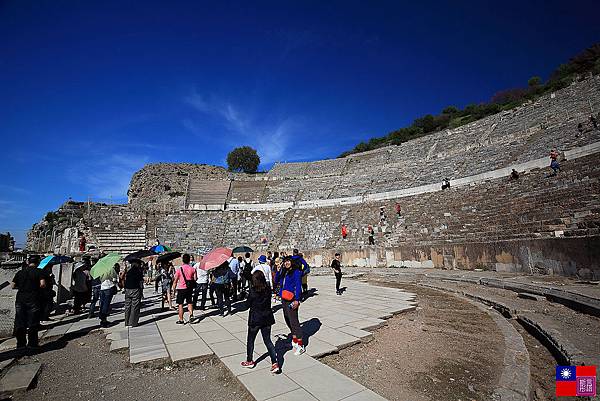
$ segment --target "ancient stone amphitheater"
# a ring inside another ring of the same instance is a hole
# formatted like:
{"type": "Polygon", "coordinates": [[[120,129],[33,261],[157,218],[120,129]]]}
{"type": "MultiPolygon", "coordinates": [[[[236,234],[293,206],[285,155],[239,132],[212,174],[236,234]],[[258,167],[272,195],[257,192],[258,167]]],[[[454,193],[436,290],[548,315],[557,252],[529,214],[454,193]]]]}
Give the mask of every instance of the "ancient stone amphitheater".
{"type": "Polygon", "coordinates": [[[42,231],[48,232],[49,222],[44,220],[33,227],[28,240],[29,249],[73,252],[76,248],[76,229],[85,232],[89,244],[103,251],[130,252],[153,242],[156,238],[178,250],[197,253],[216,246],[248,245],[258,250],[289,250],[294,247],[301,249],[311,264],[318,266],[328,263],[334,252],[341,250],[345,264],[360,266],[398,266],[496,270],[600,278],[600,190],[600,133],[589,121],[590,114],[596,115],[600,109],[600,76],[586,79],[520,107],[453,129],[449,129],[402,144],[342,158],[311,162],[279,163],[266,173],[252,175],[233,173],[219,167],[190,164],[151,164],[134,174],[129,191],[129,204],[119,205],[66,202],[56,214],[59,224],[54,223],[54,241],[40,241],[42,231]],[[557,177],[548,178],[549,150],[554,147],[560,150],[562,170],[557,177]],[[375,245],[368,245],[368,225],[375,230],[375,245]],[[451,189],[442,191],[440,185],[445,176],[451,180],[451,189]],[[512,168],[520,172],[519,180],[508,180],[512,168]],[[340,231],[343,223],[348,227],[348,236],[343,240],[340,231]],[[379,208],[384,207],[386,219],[380,223],[379,208]],[[396,202],[402,206],[401,217],[395,211],[396,202]],[[578,123],[583,123],[583,133],[578,133],[578,123]]]}

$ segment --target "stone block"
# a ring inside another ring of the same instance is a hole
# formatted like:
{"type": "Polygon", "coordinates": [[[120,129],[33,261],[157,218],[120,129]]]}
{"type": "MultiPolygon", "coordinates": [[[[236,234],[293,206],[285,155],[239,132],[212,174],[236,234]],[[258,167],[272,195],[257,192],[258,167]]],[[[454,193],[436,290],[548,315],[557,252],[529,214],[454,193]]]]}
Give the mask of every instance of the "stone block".
{"type": "Polygon", "coordinates": [[[231,333],[224,329],[220,329],[214,331],[199,333],[200,337],[208,344],[212,344],[227,341],[234,340],[235,338],[231,333]]]}
{"type": "Polygon", "coordinates": [[[280,375],[272,375],[268,370],[262,369],[260,370],[239,376],[238,377],[239,381],[245,386],[256,400],[261,401],[285,394],[300,388],[299,385],[284,374],[280,375]]]}
{"type": "Polygon", "coordinates": [[[365,390],[365,387],[352,380],[326,365],[319,364],[314,366],[287,374],[291,379],[305,389],[319,400],[330,400],[332,401],[341,400],[352,395],[365,390]]]}
{"type": "Polygon", "coordinates": [[[110,346],[110,352],[116,352],[129,348],[129,341],[126,337],[126,339],[111,341],[110,346]]]}
{"type": "Polygon", "coordinates": [[[216,355],[220,358],[229,356],[241,353],[246,352],[246,345],[234,338],[227,341],[209,344],[209,346],[216,355]]]}
{"type": "Polygon", "coordinates": [[[22,391],[27,390],[41,369],[41,363],[28,363],[26,364],[19,364],[12,366],[0,380],[0,394],[7,395],[17,391],[22,391]]]}
{"type": "Polygon", "coordinates": [[[162,340],[165,344],[171,344],[190,341],[192,340],[196,340],[200,339],[199,335],[191,328],[187,328],[186,330],[181,330],[161,332],[162,340]]]}
{"type": "Polygon", "coordinates": [[[385,398],[370,390],[367,389],[352,395],[346,398],[344,398],[344,401],[383,401],[387,400],[385,398]]]}
{"type": "Polygon", "coordinates": [[[130,363],[134,364],[146,362],[159,361],[167,361],[169,357],[165,346],[161,344],[162,345],[154,345],[146,347],[142,347],[135,349],[130,349],[130,363]]]}
{"type": "Polygon", "coordinates": [[[172,361],[174,362],[205,357],[213,355],[213,352],[205,342],[198,338],[194,340],[169,344],[167,345],[167,349],[172,361]]]}

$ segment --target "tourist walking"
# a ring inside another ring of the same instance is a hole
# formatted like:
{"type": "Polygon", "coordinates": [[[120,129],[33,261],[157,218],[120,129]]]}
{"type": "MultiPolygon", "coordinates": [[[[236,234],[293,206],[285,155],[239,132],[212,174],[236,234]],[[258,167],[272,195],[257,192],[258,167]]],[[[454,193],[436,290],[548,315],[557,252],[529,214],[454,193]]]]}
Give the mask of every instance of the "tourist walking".
{"type": "Polygon", "coordinates": [[[92,297],[90,303],[88,318],[93,318],[97,302],[99,301],[100,297],[100,293],[101,281],[99,277],[95,278],[92,278],[91,283],[92,297]]]}
{"type": "Polygon", "coordinates": [[[268,264],[267,263],[267,259],[265,255],[260,255],[258,259],[258,264],[252,269],[251,273],[254,274],[254,272],[258,271],[262,271],[263,274],[270,289],[272,288],[272,284],[271,279],[272,278],[270,265],[268,264]]]}
{"type": "Polygon", "coordinates": [[[298,313],[302,297],[302,274],[301,265],[298,259],[289,258],[284,259],[283,268],[276,278],[277,282],[281,283],[280,292],[279,294],[282,300],[282,308],[286,324],[290,330],[292,335],[292,344],[295,355],[299,355],[305,352],[303,341],[302,329],[299,322],[298,313]]]}
{"type": "Polygon", "coordinates": [[[55,277],[52,271],[52,265],[46,265],[42,271],[42,277],[45,281],[46,285],[41,291],[40,300],[40,321],[48,321],[50,320],[49,316],[54,309],[54,297],[57,295],[53,288],[56,284],[55,277]]]}
{"type": "Polygon", "coordinates": [[[207,297],[208,285],[209,282],[208,271],[204,270],[200,268],[200,261],[193,266],[196,272],[196,288],[194,289],[193,302],[193,308],[196,309],[197,305],[198,298],[201,296],[200,310],[205,310],[205,306],[207,297]]]}
{"type": "Polygon", "coordinates": [[[341,234],[343,239],[346,239],[348,234],[347,227],[345,224],[342,224],[341,230],[341,234]]]}
{"type": "Polygon", "coordinates": [[[109,323],[107,319],[110,313],[110,307],[112,300],[113,296],[117,293],[117,285],[116,287],[117,278],[116,269],[113,268],[104,275],[99,278],[101,283],[99,287],[99,315],[100,323],[101,327],[108,327],[109,323]]]}
{"type": "Polygon", "coordinates": [[[83,306],[85,305],[88,292],[89,273],[89,269],[87,269],[87,264],[84,262],[78,262],[75,266],[75,268],[72,274],[72,284],[71,288],[73,296],[73,314],[80,314],[83,306]]]}
{"type": "Polygon", "coordinates": [[[336,253],[334,259],[331,263],[331,268],[333,269],[336,281],[336,294],[338,295],[342,295],[340,288],[341,281],[342,277],[341,262],[341,255],[340,253],[336,253]]]}
{"type": "Polygon", "coordinates": [[[237,293],[238,275],[240,266],[239,262],[237,258],[232,256],[228,259],[229,264],[229,268],[232,274],[230,275],[231,283],[231,288],[234,302],[235,300],[236,302],[238,298],[237,293]]]}
{"type": "Polygon", "coordinates": [[[250,287],[251,283],[251,279],[253,267],[254,267],[254,263],[250,257],[250,252],[246,252],[244,258],[241,264],[240,271],[241,269],[241,287],[242,291],[246,291],[246,289],[250,287]]]}
{"type": "Polygon", "coordinates": [[[271,292],[264,275],[261,270],[256,270],[252,275],[252,283],[247,301],[247,306],[249,310],[247,340],[247,356],[245,361],[241,362],[241,366],[247,368],[253,368],[256,364],[253,357],[255,341],[259,330],[270,357],[272,366],[271,373],[280,373],[275,347],[271,339],[271,327],[275,322],[271,305],[271,292]]]}
{"type": "Polygon", "coordinates": [[[177,291],[176,301],[178,308],[178,314],[179,320],[175,323],[180,324],[186,324],[183,319],[184,313],[183,305],[186,303],[189,314],[189,323],[192,323],[194,319],[193,312],[194,310],[193,297],[197,279],[196,270],[189,264],[191,259],[190,254],[183,254],[182,259],[183,265],[176,269],[175,272],[173,286],[173,291],[177,291]]]}
{"type": "Polygon", "coordinates": [[[170,261],[168,264],[162,262],[159,276],[160,274],[160,279],[163,304],[166,300],[169,310],[174,310],[172,302],[172,286],[174,274],[174,267],[170,261]]]}
{"type": "Polygon", "coordinates": [[[395,208],[398,219],[399,218],[401,217],[401,206],[399,202],[396,202],[395,204],[395,208]]]}
{"type": "Polygon", "coordinates": [[[214,279],[214,289],[216,294],[217,300],[217,305],[221,316],[225,316],[224,303],[227,308],[227,313],[231,315],[231,303],[229,291],[231,280],[231,271],[227,262],[225,262],[219,266],[213,271],[214,279]]]}
{"type": "Polygon", "coordinates": [[[39,313],[39,302],[42,290],[47,286],[41,270],[36,268],[41,260],[38,256],[33,255],[28,258],[27,265],[17,272],[12,281],[12,288],[17,290],[15,305],[15,315],[14,330],[17,342],[17,348],[32,347],[38,347],[39,313]]]}
{"type": "Polygon", "coordinates": [[[121,274],[121,281],[123,285],[125,294],[125,326],[135,327],[138,326],[141,307],[141,301],[143,293],[143,282],[144,278],[142,266],[142,261],[138,259],[129,261],[129,268],[126,268],[121,274]]]}

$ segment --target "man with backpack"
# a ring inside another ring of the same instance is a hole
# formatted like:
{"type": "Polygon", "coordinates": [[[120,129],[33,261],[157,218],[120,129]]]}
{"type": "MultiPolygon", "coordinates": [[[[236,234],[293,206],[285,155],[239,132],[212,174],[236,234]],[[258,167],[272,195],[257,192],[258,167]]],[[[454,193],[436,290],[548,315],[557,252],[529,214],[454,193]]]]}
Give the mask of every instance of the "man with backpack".
{"type": "Polygon", "coordinates": [[[190,254],[183,254],[182,259],[183,265],[175,271],[173,286],[173,290],[177,290],[176,302],[178,306],[178,312],[179,320],[175,323],[180,324],[185,324],[183,317],[184,313],[183,306],[184,302],[187,303],[189,314],[189,323],[192,323],[194,318],[193,313],[193,295],[197,279],[196,270],[189,264],[191,259],[190,254]]]}
{"type": "Polygon", "coordinates": [[[250,253],[246,252],[244,256],[244,259],[241,264],[241,291],[245,291],[247,287],[249,288],[251,284],[251,280],[252,272],[254,265],[253,261],[250,257],[250,253]]]}

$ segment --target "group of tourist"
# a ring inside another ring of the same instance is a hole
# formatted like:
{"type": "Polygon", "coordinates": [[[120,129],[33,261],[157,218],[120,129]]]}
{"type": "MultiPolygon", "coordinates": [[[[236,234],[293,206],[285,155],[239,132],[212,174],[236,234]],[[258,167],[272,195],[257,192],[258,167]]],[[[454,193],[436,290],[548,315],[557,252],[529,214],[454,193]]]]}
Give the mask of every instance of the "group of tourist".
{"type": "MultiPolygon", "coordinates": [[[[241,367],[252,368],[256,365],[253,359],[255,339],[260,332],[272,362],[272,372],[277,374],[280,370],[271,336],[271,327],[275,322],[273,311],[271,305],[272,299],[281,300],[284,319],[291,332],[291,340],[295,356],[305,352],[301,325],[299,321],[298,312],[301,303],[308,295],[308,286],[307,277],[310,270],[308,264],[298,250],[294,249],[293,254],[289,256],[277,252],[260,255],[255,263],[247,252],[243,257],[233,257],[215,268],[208,271],[204,269],[199,261],[193,265],[191,255],[185,253],[182,257],[182,265],[176,269],[171,265],[160,267],[158,281],[169,284],[166,288],[167,294],[163,295],[172,298],[169,294],[175,292],[178,311],[178,319],[175,324],[198,323],[193,313],[200,298],[200,309],[205,310],[207,292],[214,307],[216,293],[216,306],[220,315],[224,316],[231,313],[231,304],[241,298],[246,298],[246,305],[249,310],[247,341],[247,359],[241,362],[241,367]],[[184,320],[185,307],[189,313],[188,322],[184,320]]],[[[339,264],[335,269],[337,282],[336,289],[339,295],[339,279],[341,279],[341,268],[339,264]]]]}
{"type": "MultiPolygon", "coordinates": [[[[200,261],[194,264],[191,255],[185,254],[181,256],[182,265],[175,268],[171,262],[159,264],[155,289],[163,288],[163,295],[170,304],[174,294],[178,315],[177,324],[196,323],[200,320],[193,315],[200,299],[200,310],[204,310],[208,293],[214,307],[216,293],[216,306],[221,316],[231,313],[231,303],[245,298],[245,305],[249,311],[247,338],[247,359],[241,362],[241,367],[250,368],[256,366],[253,357],[255,339],[260,331],[271,360],[273,373],[279,373],[280,369],[271,336],[271,327],[275,322],[272,301],[281,302],[283,317],[290,331],[292,348],[296,356],[305,352],[303,333],[298,314],[301,303],[310,295],[308,291],[308,274],[311,268],[298,250],[294,249],[292,255],[276,252],[270,252],[257,258],[256,263],[247,252],[243,257],[233,257],[214,269],[208,270],[201,268],[200,261]],[[189,315],[187,323],[184,318],[186,308],[189,315]]],[[[140,259],[128,260],[123,268],[118,264],[98,277],[91,277],[92,259],[86,256],[74,265],[71,288],[73,296],[73,303],[70,313],[81,314],[85,305],[89,302],[88,318],[94,318],[96,305],[99,301],[99,316],[101,326],[107,326],[113,296],[122,289],[125,297],[124,326],[136,327],[139,322],[144,287],[145,265],[140,259]]],[[[27,265],[17,273],[13,281],[13,288],[17,289],[15,327],[18,348],[38,346],[39,322],[49,315],[47,303],[54,295],[48,292],[55,283],[50,269],[39,269],[40,257],[30,256],[27,265]]],[[[331,265],[336,279],[336,294],[341,295],[341,256],[337,252],[331,265]]]]}

